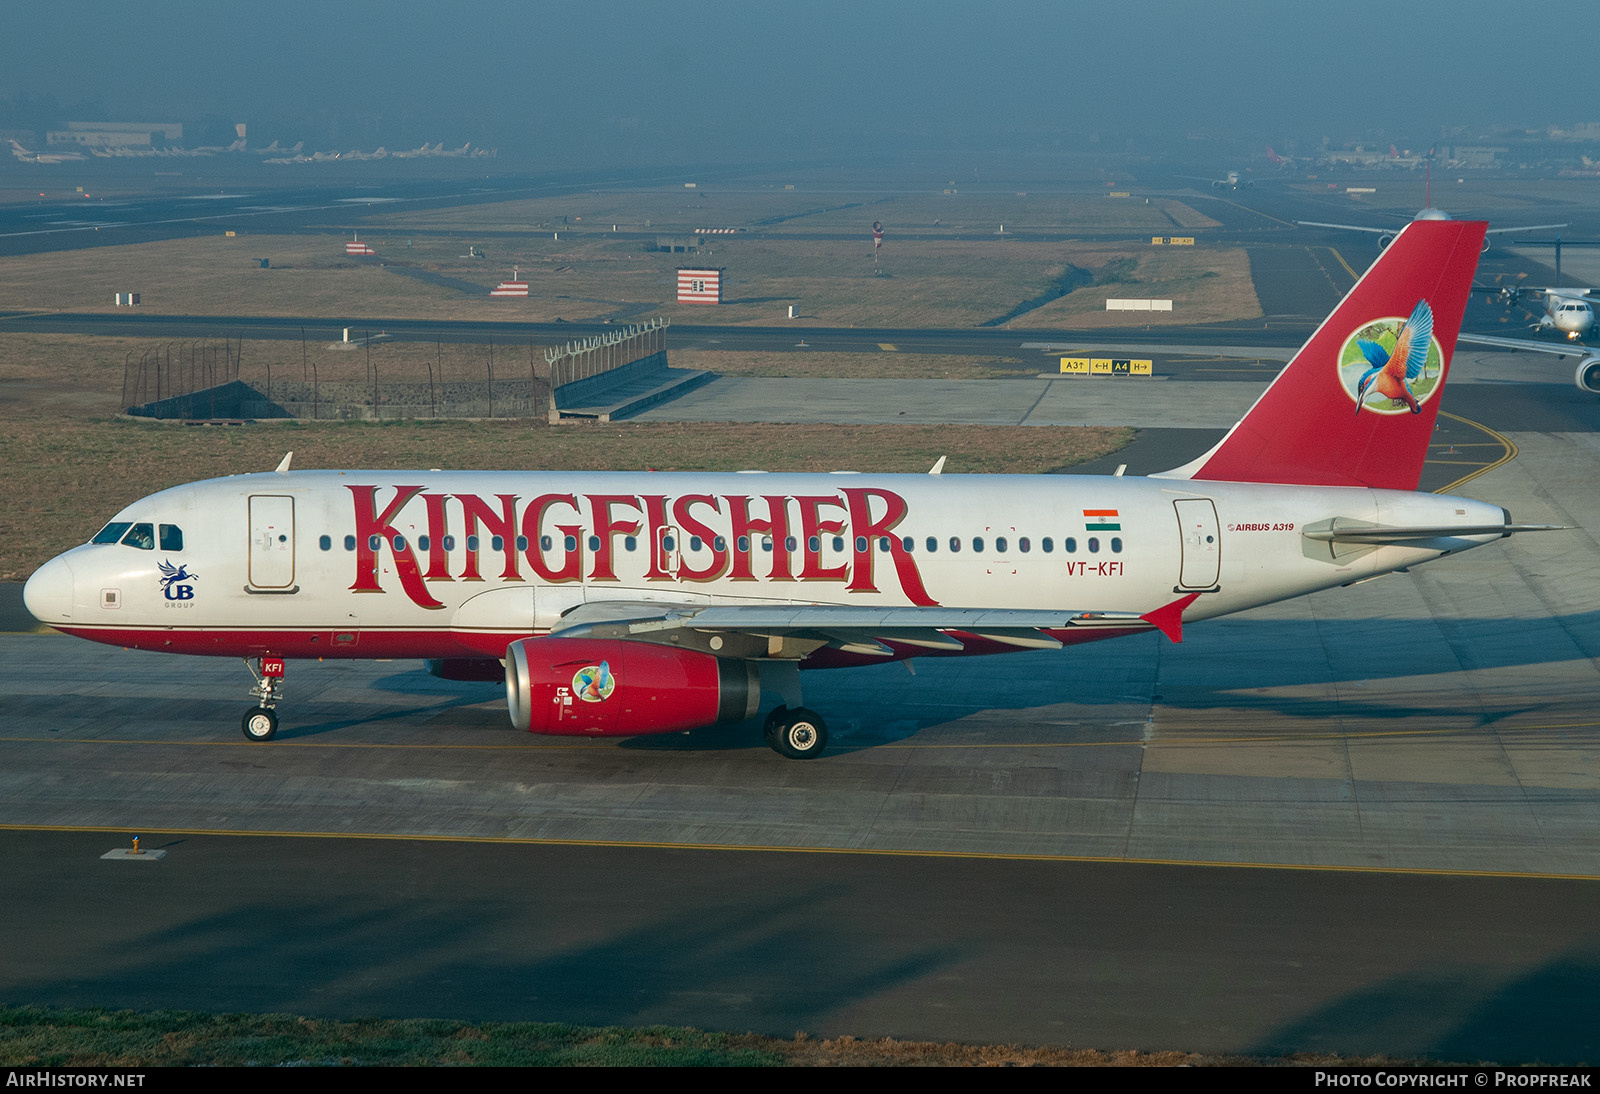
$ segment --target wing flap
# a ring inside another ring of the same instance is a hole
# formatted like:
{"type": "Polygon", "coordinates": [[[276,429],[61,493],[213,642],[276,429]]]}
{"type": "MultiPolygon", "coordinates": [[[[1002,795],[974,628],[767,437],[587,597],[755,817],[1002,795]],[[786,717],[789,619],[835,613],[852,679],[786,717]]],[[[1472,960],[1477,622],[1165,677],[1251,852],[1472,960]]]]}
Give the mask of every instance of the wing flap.
{"type": "Polygon", "coordinates": [[[676,604],[642,601],[611,600],[581,605],[566,614],[550,633],[558,636],[626,638],[657,643],[682,643],[730,656],[795,656],[822,645],[869,656],[896,656],[896,647],[910,647],[931,652],[958,653],[977,642],[1019,649],[1061,649],[1065,643],[1050,632],[1087,628],[1166,629],[1158,622],[1137,612],[1047,611],[1030,609],[973,609],[804,604],[676,604]]]}

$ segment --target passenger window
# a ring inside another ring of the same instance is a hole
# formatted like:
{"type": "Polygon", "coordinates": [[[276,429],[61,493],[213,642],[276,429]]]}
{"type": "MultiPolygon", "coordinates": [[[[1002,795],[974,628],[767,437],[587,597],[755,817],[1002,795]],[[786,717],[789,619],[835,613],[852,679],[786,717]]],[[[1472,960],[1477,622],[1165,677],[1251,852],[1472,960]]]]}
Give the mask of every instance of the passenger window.
{"type": "Polygon", "coordinates": [[[1087,541],[1088,549],[1090,553],[1098,553],[1100,546],[1099,541],[1097,537],[1090,537],[1087,541]]]}
{"type": "Polygon", "coordinates": [[[1065,552],[1070,553],[1075,553],[1077,548],[1075,537],[1067,537],[1063,544],[1065,552]]]}
{"type": "Polygon", "coordinates": [[[1019,551],[1022,553],[1028,553],[1030,550],[1030,540],[1026,537],[1021,537],[1018,542],[1019,551]]]}
{"type": "Polygon", "coordinates": [[[699,536],[691,536],[690,543],[690,547],[691,551],[697,552],[702,549],[703,541],[699,536]]]}
{"type": "Polygon", "coordinates": [[[158,528],[161,550],[166,551],[178,552],[183,550],[183,535],[181,530],[178,526],[169,524],[160,524],[158,528]]]}
{"type": "Polygon", "coordinates": [[[1007,552],[1007,539],[1004,537],[996,537],[995,544],[995,548],[998,553],[1003,554],[1007,552]]]}
{"type": "Polygon", "coordinates": [[[1052,553],[1053,549],[1053,540],[1049,537],[1044,537],[1041,542],[1041,548],[1044,553],[1052,553]]]}
{"type": "Polygon", "coordinates": [[[529,541],[526,536],[520,535],[516,537],[516,550],[523,552],[527,552],[529,545],[529,541]]]}
{"type": "Polygon", "coordinates": [[[936,537],[929,536],[926,540],[925,545],[927,552],[932,553],[937,551],[937,541],[936,537]]]}
{"type": "Polygon", "coordinates": [[[961,549],[961,542],[959,537],[951,537],[949,541],[949,548],[952,553],[958,553],[961,549]]]}
{"type": "Polygon", "coordinates": [[[637,550],[637,537],[633,536],[626,536],[624,540],[624,546],[626,551],[633,552],[637,550]]]}
{"type": "Polygon", "coordinates": [[[841,553],[845,551],[845,542],[843,538],[837,536],[833,538],[833,551],[841,553]]]}
{"type": "Polygon", "coordinates": [[[442,537],[442,543],[443,549],[447,552],[453,552],[456,546],[455,537],[448,534],[442,537]]]}
{"type": "Polygon", "coordinates": [[[417,540],[418,549],[422,551],[426,551],[429,549],[430,541],[430,537],[424,534],[419,536],[417,540]]]}
{"type": "Polygon", "coordinates": [[[504,540],[502,536],[498,535],[494,535],[491,539],[491,549],[496,552],[504,551],[504,540]]]}
{"type": "Polygon", "coordinates": [[[332,550],[332,540],[330,536],[326,535],[322,535],[319,539],[319,546],[322,551],[326,552],[332,550]]]}
{"type": "Polygon", "coordinates": [[[467,550],[475,553],[479,551],[480,545],[480,537],[476,535],[469,535],[466,540],[467,550]]]}
{"type": "Polygon", "coordinates": [[[972,541],[972,549],[976,552],[982,552],[984,549],[984,541],[982,537],[974,537],[972,541]]]}
{"type": "Polygon", "coordinates": [[[356,548],[356,537],[353,535],[346,535],[344,538],[344,549],[347,551],[354,551],[356,548]]]}
{"type": "Polygon", "coordinates": [[[90,542],[94,544],[115,544],[121,540],[123,536],[131,526],[131,522],[113,522],[108,524],[93,537],[90,542]]]}
{"type": "Polygon", "coordinates": [[[568,552],[576,551],[578,545],[577,538],[571,534],[564,536],[564,550],[568,552]]]}
{"type": "Polygon", "coordinates": [[[1114,537],[1111,541],[1111,549],[1113,553],[1121,553],[1123,544],[1121,538],[1114,537]]]}

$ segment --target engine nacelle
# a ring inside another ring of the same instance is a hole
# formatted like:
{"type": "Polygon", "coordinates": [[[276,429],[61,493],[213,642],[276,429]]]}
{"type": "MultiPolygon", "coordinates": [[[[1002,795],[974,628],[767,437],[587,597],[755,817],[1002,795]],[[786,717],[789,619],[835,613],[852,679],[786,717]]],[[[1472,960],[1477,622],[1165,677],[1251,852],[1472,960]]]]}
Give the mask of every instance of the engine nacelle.
{"type": "Polygon", "coordinates": [[[1582,391],[1593,394],[1600,394],[1600,356],[1587,356],[1580,361],[1577,367],[1575,375],[1575,385],[1582,391]]]}
{"type": "Polygon", "coordinates": [[[533,638],[514,642],[506,649],[505,681],[512,725],[534,733],[564,735],[625,736],[682,731],[721,722],[738,722],[755,715],[760,699],[759,674],[753,662],[718,658],[707,653],[635,641],[595,639],[533,638]]]}
{"type": "Polygon", "coordinates": [[[1378,247],[1380,251],[1384,250],[1393,242],[1396,237],[1394,233],[1386,233],[1380,235],[1378,239],[1378,247]]]}

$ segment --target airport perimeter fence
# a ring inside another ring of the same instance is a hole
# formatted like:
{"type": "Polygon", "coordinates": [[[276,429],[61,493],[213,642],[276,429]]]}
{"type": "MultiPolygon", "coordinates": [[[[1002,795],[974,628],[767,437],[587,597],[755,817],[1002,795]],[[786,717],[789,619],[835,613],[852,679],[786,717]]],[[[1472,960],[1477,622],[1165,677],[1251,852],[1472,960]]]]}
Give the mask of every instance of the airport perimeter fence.
{"type": "Polygon", "coordinates": [[[553,386],[587,388],[659,354],[664,365],[666,321],[657,320],[545,351],[533,342],[446,342],[443,336],[408,335],[405,341],[370,332],[333,345],[278,339],[249,339],[247,330],[230,336],[170,343],[125,359],[122,395],[123,410],[135,416],[192,420],[256,418],[294,418],[306,420],[365,420],[544,417],[551,411],[553,386]]]}
{"type": "Polygon", "coordinates": [[[548,366],[537,344],[477,343],[391,339],[376,333],[333,344],[250,339],[247,332],[235,336],[170,344],[125,360],[122,401],[125,412],[135,416],[192,420],[258,418],[296,418],[306,420],[389,420],[409,418],[450,418],[541,417],[549,407],[548,366]]]}

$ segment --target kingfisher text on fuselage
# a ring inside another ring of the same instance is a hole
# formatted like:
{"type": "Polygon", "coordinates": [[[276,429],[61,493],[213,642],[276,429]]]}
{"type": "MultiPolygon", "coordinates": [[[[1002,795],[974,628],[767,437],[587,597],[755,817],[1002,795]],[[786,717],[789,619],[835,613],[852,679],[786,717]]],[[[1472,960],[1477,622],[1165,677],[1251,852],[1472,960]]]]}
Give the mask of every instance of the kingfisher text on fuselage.
{"type": "Polygon", "coordinates": [[[879,593],[879,555],[883,556],[906,598],[915,605],[934,606],[914,559],[894,533],[910,509],[901,495],[878,487],[845,487],[830,495],[743,495],[696,493],[679,495],[546,493],[531,497],[427,491],[423,486],[346,485],[353,500],[356,571],[350,591],[380,593],[380,551],[390,552],[403,592],[417,605],[434,610],[446,606],[428,590],[427,582],[487,580],[481,554],[499,554],[500,581],[618,582],[618,538],[646,544],[643,579],[656,582],[815,581],[841,583],[850,592],[879,593]],[[412,540],[395,525],[417,526],[401,514],[420,502],[425,532],[412,540]],[[825,565],[823,541],[844,539],[848,557],[825,565]],[[452,547],[458,534],[470,545],[452,570],[452,547]],[[499,550],[486,552],[470,547],[486,536],[499,550]],[[701,550],[681,552],[678,537],[699,543],[701,550]],[[379,491],[391,489],[393,494],[380,503],[379,491]]]}

